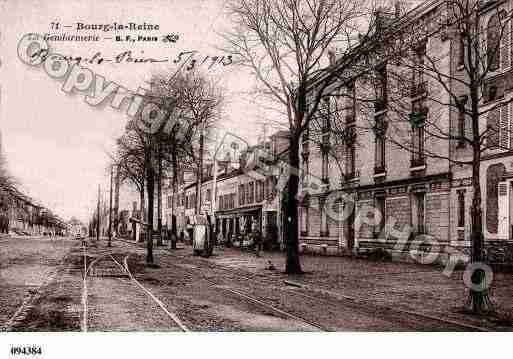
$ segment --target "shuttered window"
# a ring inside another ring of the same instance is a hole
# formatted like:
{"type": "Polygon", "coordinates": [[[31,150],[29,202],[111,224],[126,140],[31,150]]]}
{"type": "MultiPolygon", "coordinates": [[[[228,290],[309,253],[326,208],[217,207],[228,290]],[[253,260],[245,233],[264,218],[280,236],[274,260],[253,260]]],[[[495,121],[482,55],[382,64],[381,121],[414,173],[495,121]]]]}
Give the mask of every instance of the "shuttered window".
{"type": "Polygon", "coordinates": [[[504,149],[505,148],[509,148],[510,140],[509,142],[510,137],[509,124],[509,104],[505,105],[500,108],[500,115],[499,138],[499,147],[504,149]]]}
{"type": "Polygon", "coordinates": [[[509,185],[508,181],[498,182],[498,190],[497,188],[498,196],[498,236],[502,239],[506,239],[510,238],[509,233],[509,185]]]}
{"type": "Polygon", "coordinates": [[[510,108],[511,104],[506,104],[488,112],[487,117],[487,125],[488,129],[487,146],[493,149],[501,149],[505,150],[513,148],[513,138],[512,134],[513,126],[513,121],[511,121],[511,110],[510,108]]]}

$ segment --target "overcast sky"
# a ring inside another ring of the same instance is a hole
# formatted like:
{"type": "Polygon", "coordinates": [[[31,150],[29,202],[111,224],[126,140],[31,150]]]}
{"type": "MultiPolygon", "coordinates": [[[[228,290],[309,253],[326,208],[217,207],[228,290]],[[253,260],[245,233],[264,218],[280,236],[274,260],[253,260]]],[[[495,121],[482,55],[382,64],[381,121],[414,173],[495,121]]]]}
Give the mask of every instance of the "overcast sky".
{"type": "MultiPolygon", "coordinates": [[[[137,43],[129,45],[108,40],[96,42],[50,42],[51,50],[64,55],[91,57],[98,50],[104,57],[112,58],[124,50],[154,58],[175,57],[181,51],[198,50],[198,57],[222,55],[214,46],[221,43],[214,30],[227,25],[223,19],[220,0],[194,0],[190,1],[166,0],[105,0],[101,1],[57,0],[51,1],[23,0],[0,0],[3,8],[0,13],[1,49],[0,84],[2,89],[0,113],[3,147],[12,173],[20,180],[26,192],[65,218],[76,217],[86,221],[93,209],[98,183],[107,188],[108,178],[106,169],[108,162],[107,152],[112,150],[113,140],[121,134],[127,119],[125,112],[109,108],[95,108],[87,104],[82,93],[70,95],[61,91],[62,81],[52,79],[39,67],[31,67],[21,62],[16,54],[17,44],[24,34],[33,32],[43,34],[48,32],[87,35],[97,33],[101,36],[110,37],[124,33],[85,31],[78,33],[73,29],[63,29],[62,25],[74,25],[78,22],[93,24],[126,23],[130,22],[158,24],[161,30],[148,34],[157,35],[176,33],[181,37],[176,44],[152,43],[137,43]],[[60,22],[62,31],[50,31],[50,22],[60,22]]],[[[253,141],[261,127],[257,122],[258,109],[243,99],[239,92],[249,88],[250,82],[245,74],[234,66],[218,67],[211,73],[222,78],[229,102],[222,126],[253,141]]],[[[85,65],[98,74],[131,90],[137,90],[152,73],[173,70],[170,64],[104,64],[98,65],[85,65]]]]}

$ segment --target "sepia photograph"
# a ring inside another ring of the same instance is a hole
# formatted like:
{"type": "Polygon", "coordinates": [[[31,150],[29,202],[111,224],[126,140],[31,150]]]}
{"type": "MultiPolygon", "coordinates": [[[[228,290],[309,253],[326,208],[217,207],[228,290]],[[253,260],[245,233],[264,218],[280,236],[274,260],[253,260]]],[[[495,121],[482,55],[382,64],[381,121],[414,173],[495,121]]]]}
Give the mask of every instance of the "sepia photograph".
{"type": "MultiPolygon", "coordinates": [[[[143,357],[141,344],[150,350],[181,345],[184,355],[210,356],[236,341],[236,356],[326,356],[343,346],[353,346],[348,356],[372,349],[375,357],[407,341],[413,351],[429,342],[471,349],[484,337],[473,333],[513,331],[513,0],[189,0],[0,0],[0,358],[62,358],[78,350],[76,357],[114,357],[116,352],[97,352],[99,347],[124,347],[123,357],[143,357]],[[468,342],[457,342],[464,332],[468,342]]],[[[168,355],[148,350],[147,357],[168,355]]]]}

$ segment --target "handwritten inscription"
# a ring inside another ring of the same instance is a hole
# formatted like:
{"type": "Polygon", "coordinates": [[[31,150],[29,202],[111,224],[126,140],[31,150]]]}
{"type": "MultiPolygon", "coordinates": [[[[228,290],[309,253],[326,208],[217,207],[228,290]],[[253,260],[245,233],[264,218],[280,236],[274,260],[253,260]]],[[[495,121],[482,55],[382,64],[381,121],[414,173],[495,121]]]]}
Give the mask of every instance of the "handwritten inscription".
{"type": "MultiPolygon", "coordinates": [[[[94,64],[113,63],[113,64],[130,63],[154,63],[171,62],[183,66],[188,65],[184,68],[189,71],[197,66],[208,65],[208,69],[210,69],[217,65],[227,66],[233,63],[232,56],[204,56],[200,62],[193,57],[198,51],[190,51],[180,52],[177,57],[173,59],[167,58],[156,58],[144,56],[144,51],[141,51],[141,55],[137,55],[131,50],[126,50],[112,57],[106,57],[99,51],[90,56],[73,56],[57,55],[62,59],[70,62],[94,64]]],[[[50,54],[48,49],[40,49],[31,55],[32,58],[38,58],[42,61],[46,61],[46,60],[50,54]]],[[[53,56],[57,56],[55,53],[53,56]]]]}
{"type": "Polygon", "coordinates": [[[210,70],[213,66],[220,65],[227,66],[233,63],[232,55],[222,56],[208,56],[200,57],[200,59],[194,58],[198,51],[187,51],[185,52],[180,52],[177,58],[172,61],[176,64],[181,63],[186,66],[186,70],[191,70],[196,67],[204,65],[207,65],[210,70]]]}

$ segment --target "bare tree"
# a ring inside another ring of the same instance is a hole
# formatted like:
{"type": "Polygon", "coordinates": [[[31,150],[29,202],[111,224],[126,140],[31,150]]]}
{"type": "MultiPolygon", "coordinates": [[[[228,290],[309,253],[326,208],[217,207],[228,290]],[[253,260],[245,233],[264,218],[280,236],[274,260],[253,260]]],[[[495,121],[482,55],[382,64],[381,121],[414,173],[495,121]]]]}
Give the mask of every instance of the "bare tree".
{"type": "MultiPolygon", "coordinates": [[[[161,211],[162,207],[161,201],[162,189],[161,181],[168,171],[173,175],[174,193],[176,192],[177,179],[182,166],[195,163],[200,184],[202,171],[202,156],[204,137],[218,117],[222,98],[220,90],[214,83],[198,73],[188,73],[178,72],[173,75],[154,75],[150,82],[151,88],[144,96],[144,106],[134,119],[128,122],[124,134],[117,142],[117,150],[116,161],[119,166],[122,178],[130,179],[138,188],[141,198],[141,208],[144,208],[144,194],[147,193],[148,210],[147,217],[147,264],[153,264],[153,234],[155,187],[157,181],[158,197],[158,232],[162,231],[161,211]],[[171,172],[165,169],[171,164],[171,172]]],[[[176,239],[176,225],[173,231],[176,239]]],[[[161,243],[160,234],[157,244],[161,243]]]]}
{"type": "Polygon", "coordinates": [[[117,141],[117,146],[116,153],[113,157],[113,162],[118,165],[119,171],[120,181],[124,182],[128,181],[136,187],[140,197],[140,204],[141,220],[144,220],[145,216],[145,174],[146,172],[144,160],[144,146],[139,136],[138,136],[132,131],[127,130],[117,141]]]}
{"type": "MultiPolygon", "coordinates": [[[[205,156],[205,142],[209,138],[209,134],[222,112],[223,98],[222,90],[214,80],[196,72],[185,73],[181,72],[171,76],[163,74],[154,76],[151,81],[152,89],[150,96],[165,112],[168,122],[164,123],[157,135],[160,148],[159,164],[160,168],[163,162],[165,166],[170,168],[173,189],[172,208],[173,215],[172,224],[172,238],[176,238],[176,222],[174,208],[178,179],[185,167],[195,169],[197,181],[197,193],[196,214],[200,214],[201,206],[201,198],[200,191],[203,178],[203,160],[205,156]]],[[[172,239],[172,246],[176,243],[172,239]]]]}
{"type": "Polygon", "coordinates": [[[301,138],[315,117],[322,98],[330,95],[334,90],[332,86],[333,80],[338,79],[343,83],[350,81],[353,76],[349,70],[368,52],[367,45],[361,46],[359,51],[353,51],[351,59],[342,55],[350,52],[358,40],[357,34],[359,30],[363,33],[371,32],[375,25],[368,20],[374,5],[367,1],[337,0],[233,0],[228,3],[228,9],[234,24],[234,29],[223,34],[226,44],[225,50],[236,59],[238,64],[249,69],[257,80],[256,93],[273,105],[281,107],[290,133],[289,164],[293,170],[289,173],[285,195],[285,225],[287,257],[285,273],[302,273],[298,251],[298,203],[297,196],[299,184],[298,170],[300,163],[299,151],[301,138]],[[326,57],[334,57],[332,47],[338,47],[343,60],[337,62],[337,71],[323,72],[323,82],[315,86],[315,91],[309,92],[314,83],[318,82],[326,57]]]}

